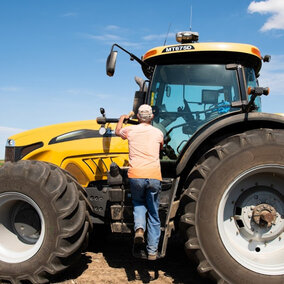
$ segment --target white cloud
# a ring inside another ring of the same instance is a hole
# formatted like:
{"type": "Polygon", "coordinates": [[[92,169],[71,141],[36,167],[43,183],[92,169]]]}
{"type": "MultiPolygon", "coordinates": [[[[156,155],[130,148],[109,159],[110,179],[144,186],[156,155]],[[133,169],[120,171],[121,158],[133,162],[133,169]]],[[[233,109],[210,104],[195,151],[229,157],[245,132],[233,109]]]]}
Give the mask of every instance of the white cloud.
{"type": "Polygon", "coordinates": [[[0,125],[0,159],[4,159],[5,151],[5,147],[7,139],[8,138],[13,135],[21,132],[25,130],[21,129],[6,127],[1,127],[0,125]]]}
{"type": "Polygon", "coordinates": [[[122,40],[122,38],[120,36],[112,34],[95,35],[89,34],[85,34],[85,35],[87,38],[101,41],[106,42],[111,41],[122,40]]]}
{"type": "Polygon", "coordinates": [[[125,47],[140,48],[141,48],[141,44],[139,43],[132,42],[124,40],[123,40],[118,43],[125,47]]]}
{"type": "Polygon", "coordinates": [[[110,31],[120,30],[120,27],[116,25],[109,25],[105,27],[105,30],[112,30],[110,31]]]}
{"type": "Polygon", "coordinates": [[[168,35],[166,34],[154,34],[148,35],[143,37],[143,40],[149,41],[156,40],[165,40],[166,38],[175,37],[175,33],[169,33],[168,35]]]}
{"type": "Polygon", "coordinates": [[[126,47],[135,47],[133,48],[141,47],[141,44],[129,41],[126,39],[118,35],[107,33],[108,34],[99,35],[85,34],[83,35],[84,37],[89,39],[96,40],[100,41],[108,45],[111,45],[115,43],[119,44],[126,47]]]}
{"type": "Polygon", "coordinates": [[[129,40],[130,33],[128,29],[115,25],[107,25],[109,26],[105,26],[99,34],[83,33],[80,35],[88,39],[99,41],[105,44],[110,45],[116,43],[125,47],[131,47],[136,49],[140,49],[142,44],[137,42],[133,42],[129,40]]]}
{"type": "Polygon", "coordinates": [[[261,31],[268,31],[274,29],[284,29],[284,1],[282,0],[268,0],[264,1],[259,1],[261,2],[254,1],[249,5],[248,10],[249,13],[259,13],[263,15],[266,14],[272,14],[261,28],[261,31]]]}

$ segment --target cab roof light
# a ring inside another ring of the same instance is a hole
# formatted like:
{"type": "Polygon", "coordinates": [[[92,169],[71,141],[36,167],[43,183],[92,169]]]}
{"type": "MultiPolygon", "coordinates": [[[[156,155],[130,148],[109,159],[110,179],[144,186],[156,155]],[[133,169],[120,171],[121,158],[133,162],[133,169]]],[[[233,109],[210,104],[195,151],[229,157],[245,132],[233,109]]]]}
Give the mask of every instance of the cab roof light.
{"type": "Polygon", "coordinates": [[[178,32],[176,35],[176,41],[180,43],[193,43],[198,41],[199,37],[199,36],[198,32],[186,31],[182,31],[184,32],[178,32]]]}
{"type": "Polygon", "coordinates": [[[258,51],[260,50],[254,47],[252,47],[251,50],[252,53],[260,58],[262,58],[261,55],[260,51],[258,51]]]}

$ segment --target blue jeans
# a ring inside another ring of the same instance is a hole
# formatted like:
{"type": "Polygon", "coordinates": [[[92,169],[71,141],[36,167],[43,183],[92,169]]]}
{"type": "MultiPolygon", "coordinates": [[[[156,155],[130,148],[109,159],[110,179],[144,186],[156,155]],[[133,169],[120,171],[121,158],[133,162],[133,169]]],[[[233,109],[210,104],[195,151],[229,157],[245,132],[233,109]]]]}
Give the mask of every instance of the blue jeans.
{"type": "Polygon", "coordinates": [[[132,198],[132,202],[134,207],[134,227],[135,231],[141,227],[145,232],[146,226],[146,213],[148,213],[147,218],[147,250],[149,254],[155,254],[157,251],[159,242],[160,234],[159,204],[159,193],[161,186],[161,181],[154,179],[149,179],[129,178],[132,198]]]}

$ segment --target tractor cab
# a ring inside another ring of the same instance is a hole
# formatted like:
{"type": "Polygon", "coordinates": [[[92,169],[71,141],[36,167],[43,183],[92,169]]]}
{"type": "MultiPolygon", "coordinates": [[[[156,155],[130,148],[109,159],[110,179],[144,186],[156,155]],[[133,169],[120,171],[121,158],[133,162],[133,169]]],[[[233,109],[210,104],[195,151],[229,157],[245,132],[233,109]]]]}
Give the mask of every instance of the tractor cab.
{"type": "MultiPolygon", "coordinates": [[[[178,44],[158,47],[152,49],[145,53],[141,60],[129,52],[131,58],[137,60],[141,65],[145,75],[149,80],[149,85],[146,93],[144,86],[142,92],[136,93],[136,100],[134,104],[134,111],[138,109],[140,103],[146,103],[151,105],[155,114],[154,125],[163,131],[168,151],[163,157],[164,160],[176,160],[184,147],[196,132],[202,129],[212,121],[235,113],[257,111],[261,111],[261,104],[260,95],[269,91],[258,87],[257,77],[262,63],[262,59],[259,49],[249,44],[214,42],[198,43],[198,32],[180,32],[175,36],[178,44]],[[259,90],[256,95],[250,95],[255,89],[259,90]]],[[[121,47],[114,44],[107,65],[107,74],[113,76],[116,57],[116,51],[113,51],[114,46],[121,47]]]]}
{"type": "MultiPolygon", "coordinates": [[[[236,70],[229,69],[226,65],[221,63],[217,64],[194,63],[194,64],[187,63],[187,64],[156,65],[150,89],[148,101],[152,106],[155,112],[155,119],[153,123],[162,130],[168,141],[168,145],[172,148],[175,154],[171,158],[178,156],[183,147],[192,136],[201,128],[212,120],[222,116],[227,115],[232,112],[241,112],[241,105],[233,105],[241,100],[241,90],[236,70]]],[[[256,79],[252,68],[244,68],[244,73],[251,77],[250,86],[256,87],[256,79]]],[[[256,110],[260,110],[260,100],[258,99],[256,103],[256,110]]]]}

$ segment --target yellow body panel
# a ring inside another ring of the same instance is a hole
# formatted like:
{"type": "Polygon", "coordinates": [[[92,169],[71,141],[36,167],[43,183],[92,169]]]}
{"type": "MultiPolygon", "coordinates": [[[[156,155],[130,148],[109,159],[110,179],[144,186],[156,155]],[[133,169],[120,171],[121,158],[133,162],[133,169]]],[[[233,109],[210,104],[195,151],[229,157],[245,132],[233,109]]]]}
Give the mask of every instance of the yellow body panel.
{"type": "MultiPolygon", "coordinates": [[[[101,126],[93,119],[88,121],[82,121],[66,123],[48,126],[27,131],[13,136],[8,139],[14,139],[16,147],[24,146],[39,142],[43,142],[43,146],[31,152],[22,158],[24,160],[34,160],[47,161],[57,165],[67,170],[77,178],[81,185],[85,187],[91,182],[97,180],[103,180],[107,179],[106,174],[112,162],[116,162],[120,167],[124,167],[128,166],[128,143],[119,137],[114,136],[110,137],[102,136],[98,132],[101,126]],[[53,143],[51,142],[54,137],[69,135],[69,132],[81,130],[93,131],[97,137],[85,138],[53,143]]],[[[104,126],[110,131],[114,131],[116,124],[108,124],[104,126]]]]}
{"type": "Polygon", "coordinates": [[[259,49],[253,45],[236,43],[216,42],[210,42],[206,43],[198,43],[180,44],[165,46],[156,47],[149,50],[143,57],[143,61],[158,56],[172,54],[176,53],[199,52],[204,51],[208,52],[209,51],[232,52],[236,52],[245,53],[256,56],[260,59],[261,57],[259,49]]]}

